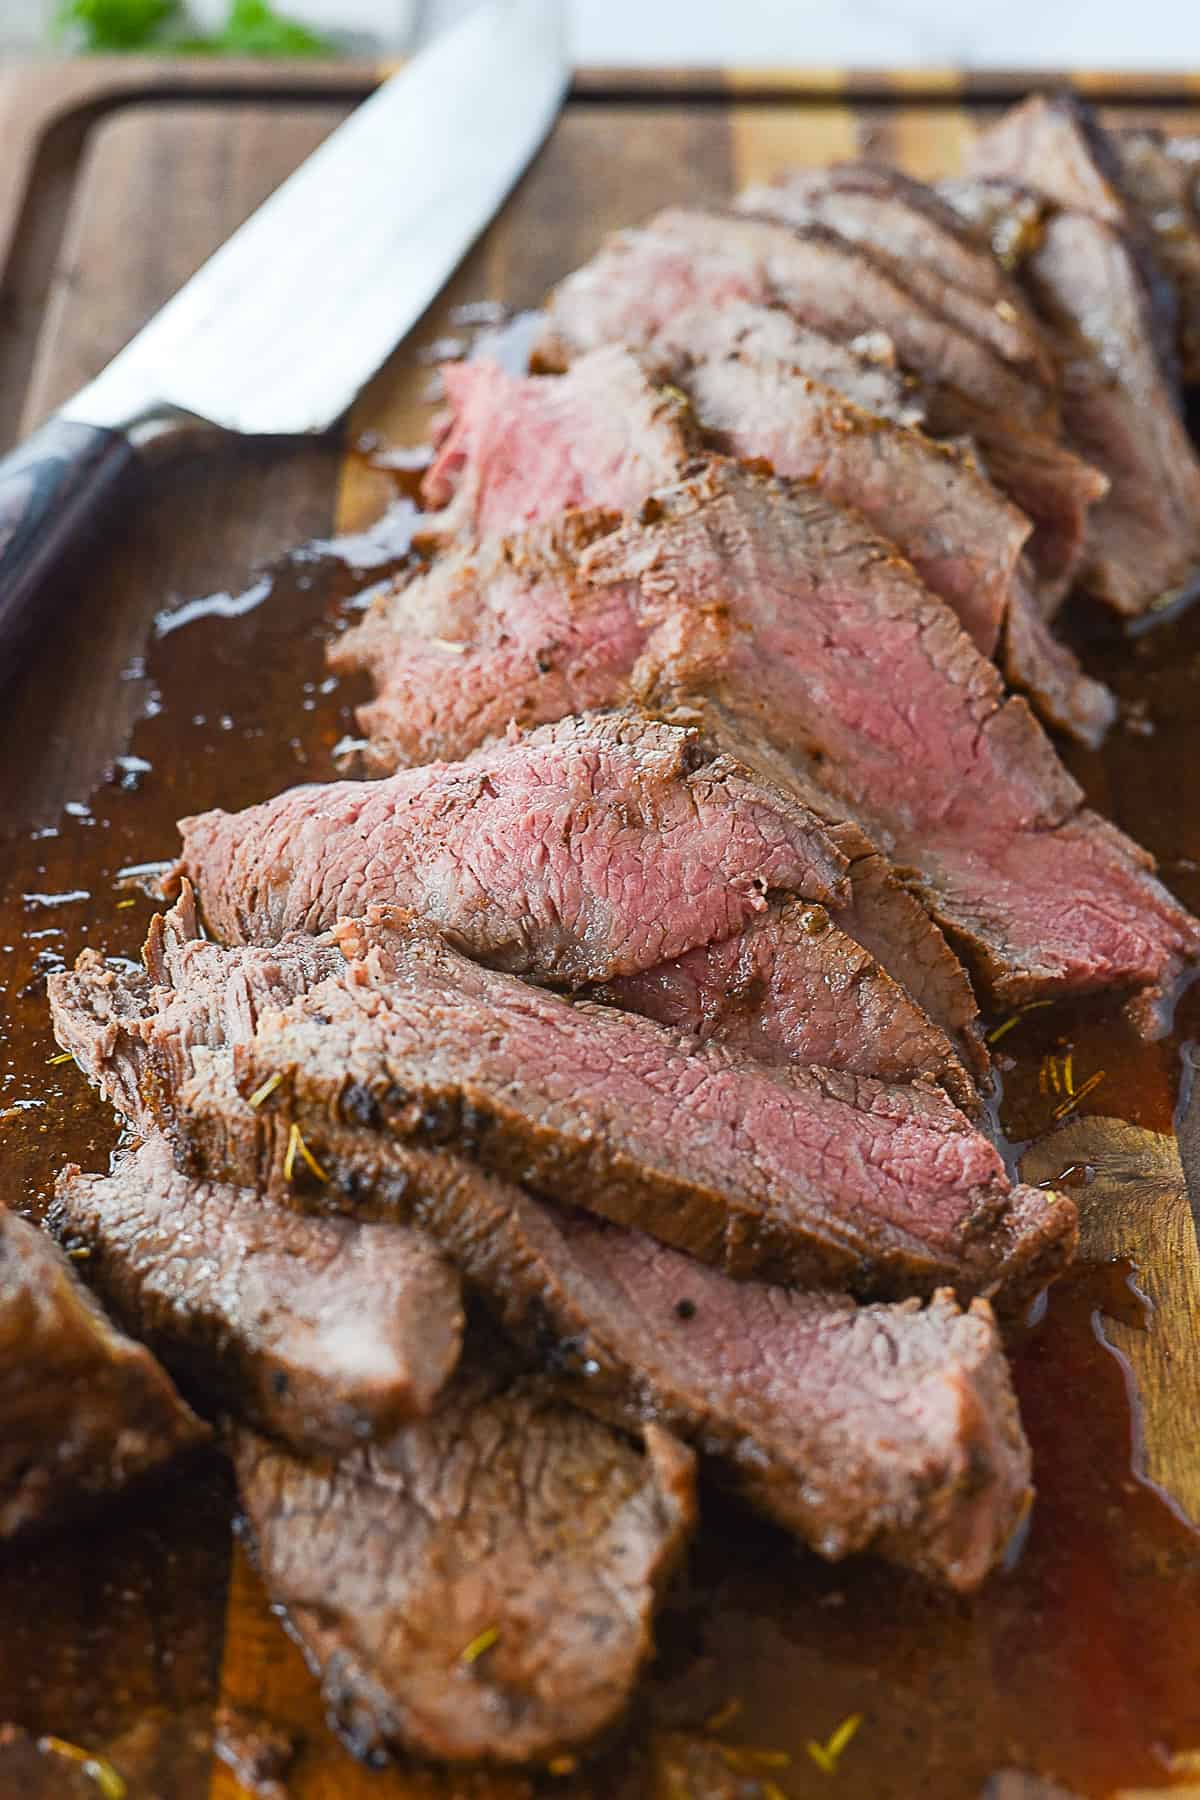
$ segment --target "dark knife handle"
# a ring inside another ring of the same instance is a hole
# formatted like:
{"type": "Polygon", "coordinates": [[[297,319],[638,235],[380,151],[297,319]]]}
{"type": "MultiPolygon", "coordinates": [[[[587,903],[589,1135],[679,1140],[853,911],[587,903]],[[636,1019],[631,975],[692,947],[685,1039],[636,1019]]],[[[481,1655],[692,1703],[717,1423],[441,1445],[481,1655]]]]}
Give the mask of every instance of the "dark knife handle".
{"type": "Polygon", "coordinates": [[[0,461],[0,679],[8,678],[20,648],[39,624],[44,624],[69,579],[71,557],[82,549],[103,518],[116,489],[136,460],[135,453],[123,434],[54,417],[0,461]]]}

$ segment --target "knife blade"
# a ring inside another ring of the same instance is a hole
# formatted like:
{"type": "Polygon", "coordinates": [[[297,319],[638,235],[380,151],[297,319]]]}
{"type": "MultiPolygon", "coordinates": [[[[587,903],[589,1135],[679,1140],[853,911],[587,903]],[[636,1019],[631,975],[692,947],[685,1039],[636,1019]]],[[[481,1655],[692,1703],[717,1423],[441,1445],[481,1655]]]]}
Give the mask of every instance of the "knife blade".
{"type": "Polygon", "coordinates": [[[489,0],[385,83],[235,233],[94,380],[0,464],[0,663],[11,660],[72,543],[119,499],[119,487],[136,459],[136,448],[177,422],[199,419],[239,434],[292,435],[328,430],[423,312],[501,204],[552,125],[568,83],[561,0],[489,0]]]}

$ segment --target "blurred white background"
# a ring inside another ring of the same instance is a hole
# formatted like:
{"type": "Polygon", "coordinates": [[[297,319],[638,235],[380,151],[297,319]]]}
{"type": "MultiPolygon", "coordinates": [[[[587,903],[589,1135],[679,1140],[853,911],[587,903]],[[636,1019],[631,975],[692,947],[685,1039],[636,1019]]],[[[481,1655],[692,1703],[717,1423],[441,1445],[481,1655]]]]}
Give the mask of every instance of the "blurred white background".
{"type": "MultiPolygon", "coordinates": [[[[1005,0],[1004,4],[972,4],[970,0],[648,0],[568,0],[577,62],[597,64],[828,64],[870,66],[956,65],[966,67],[1059,67],[1200,68],[1200,0],[1005,0]]],[[[349,36],[357,48],[404,47],[424,39],[467,10],[474,0],[277,0],[281,10],[349,36]]],[[[39,43],[54,0],[0,0],[0,44],[22,47],[39,43]]],[[[221,17],[225,0],[192,0],[192,11],[201,18],[221,17]]]]}

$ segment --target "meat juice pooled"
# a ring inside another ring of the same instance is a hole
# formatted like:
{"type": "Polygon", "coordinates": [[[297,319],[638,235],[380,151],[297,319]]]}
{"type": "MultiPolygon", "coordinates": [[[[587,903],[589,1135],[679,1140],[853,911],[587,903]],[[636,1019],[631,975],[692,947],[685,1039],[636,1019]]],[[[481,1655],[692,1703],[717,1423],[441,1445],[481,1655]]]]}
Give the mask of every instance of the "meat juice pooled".
{"type": "MultiPolygon", "coordinates": [[[[660,1626],[660,1656],[636,1700],[629,1730],[596,1761],[529,1785],[579,1800],[671,1793],[682,1765],[696,1793],[705,1768],[726,1770],[764,1798],[825,1793],[834,1773],[841,1792],[887,1800],[920,1791],[952,1800],[977,1793],[997,1768],[1039,1771],[1084,1796],[1168,1780],[1170,1760],[1200,1746],[1200,1541],[1174,1508],[1136,1472],[1136,1404],[1123,1360],[1104,1342],[1105,1317],[1138,1315],[1122,1271],[1082,1269],[1062,1282],[1015,1350],[1018,1382],[1040,1495],[1012,1563],[971,1600],[950,1597],[867,1559],[829,1568],[720,1495],[709,1495],[701,1540],[660,1626]]],[[[174,855],[176,817],[211,806],[240,807],[294,783],[338,774],[337,746],[353,736],[353,690],[325,676],[323,640],[386,567],[350,569],[335,556],[299,554],[272,568],[246,606],[193,607],[188,623],[157,630],[145,653],[145,708],[107,783],[52,821],[10,835],[0,913],[9,1032],[0,1069],[8,1190],[36,1217],[63,1162],[101,1169],[117,1130],[72,1065],[54,1062],[42,976],[89,943],[114,956],[137,957],[153,902],[120,873],[174,855]]],[[[212,1603],[227,1566],[229,1492],[221,1469],[211,1475],[168,1501],[159,1490],[6,1568],[0,1599],[0,1716],[101,1749],[158,1712],[208,1725],[222,1625],[212,1603]],[[90,1661],[106,1678],[79,1675],[71,1592],[87,1592],[90,1661]],[[171,1570],[171,1657],[164,1662],[150,1591],[171,1570]],[[119,1699],[108,1676],[117,1667],[125,1678],[119,1699]]],[[[1072,758],[1094,801],[1158,853],[1167,879],[1189,905],[1200,903],[1200,837],[1184,781],[1200,698],[1200,611],[1091,658],[1133,711],[1101,752],[1072,758]]],[[[1004,1080],[1002,1123],[1011,1141],[1029,1141],[1072,1112],[1116,1115],[1157,1131],[1170,1128],[1179,1042],[1200,1034],[1195,991],[1181,1003],[1177,1038],[1147,1047],[1110,1009],[1040,1010],[1018,1019],[994,1044],[1004,1080]]],[[[401,500],[416,491],[413,471],[388,469],[401,500]]],[[[186,1757],[201,1794],[206,1746],[186,1757]]],[[[431,1776],[428,1792],[456,1792],[454,1777],[431,1776]]],[[[312,1733],[323,1731],[313,1691],[312,1733]]]]}

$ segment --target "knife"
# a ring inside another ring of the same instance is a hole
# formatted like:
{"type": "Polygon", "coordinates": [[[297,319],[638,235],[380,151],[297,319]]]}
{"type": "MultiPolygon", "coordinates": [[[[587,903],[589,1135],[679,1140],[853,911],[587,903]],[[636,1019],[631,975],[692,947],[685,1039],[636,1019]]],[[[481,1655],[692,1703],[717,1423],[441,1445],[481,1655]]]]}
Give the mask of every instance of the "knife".
{"type": "Polygon", "coordinates": [[[554,122],[569,78],[561,0],[490,0],[383,84],[250,218],[89,385],[0,462],[0,672],[5,672],[50,597],[68,554],[120,501],[120,490],[147,444],[167,430],[201,421],[239,434],[292,435],[328,431],[425,309],[508,194],[554,122]]]}

